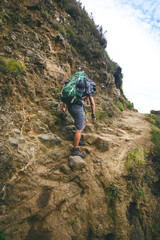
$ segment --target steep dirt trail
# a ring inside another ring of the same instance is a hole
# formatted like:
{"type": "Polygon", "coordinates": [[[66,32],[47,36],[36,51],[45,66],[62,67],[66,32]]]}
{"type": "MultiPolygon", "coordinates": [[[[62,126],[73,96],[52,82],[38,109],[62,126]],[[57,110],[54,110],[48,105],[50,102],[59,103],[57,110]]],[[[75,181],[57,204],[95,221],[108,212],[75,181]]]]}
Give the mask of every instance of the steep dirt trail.
{"type": "MultiPolygon", "coordinates": [[[[60,146],[45,148],[47,151],[38,151],[39,146],[38,141],[35,134],[34,143],[37,147],[35,153],[25,167],[16,172],[4,187],[4,200],[7,203],[3,209],[4,213],[2,218],[3,224],[3,228],[9,240],[15,240],[20,239],[24,240],[31,239],[62,240],[70,240],[74,239],[81,240],[91,239],[96,240],[110,239],[107,237],[115,234],[115,224],[118,238],[113,239],[119,239],[128,240],[128,233],[129,223],[127,218],[128,210],[134,194],[127,187],[127,182],[124,177],[125,173],[124,161],[125,162],[129,152],[134,151],[136,147],[142,146],[146,149],[150,144],[150,123],[145,119],[145,115],[132,111],[124,111],[120,117],[115,119],[109,127],[104,123],[97,122],[98,130],[97,128],[84,132],[84,139],[88,145],[82,148],[87,154],[84,160],[86,164],[84,168],[75,171],[69,168],[68,159],[73,142],[63,141],[60,146]],[[107,194],[107,188],[112,181],[121,191],[120,200],[116,201],[114,208],[110,206],[107,194]],[[8,197],[8,191],[12,194],[8,197]],[[9,207],[12,202],[12,208],[9,207]],[[85,237],[91,235],[91,237],[85,237]]],[[[23,151],[28,147],[28,140],[23,145],[23,151]]],[[[150,195],[145,201],[150,201],[150,195]]],[[[33,142],[29,147],[33,148],[33,142]]]]}
{"type": "Polygon", "coordinates": [[[131,111],[124,111],[119,119],[115,119],[110,127],[104,127],[97,133],[85,133],[85,140],[92,139],[90,140],[91,146],[87,147],[88,151],[91,152],[90,157],[87,157],[87,161],[90,161],[90,165],[94,158],[101,159],[101,168],[105,174],[108,172],[111,178],[121,175],[124,169],[124,163],[129,152],[134,151],[136,147],[141,147],[147,148],[151,145],[150,138],[150,131],[151,129],[149,121],[146,119],[145,115],[137,112],[131,111]],[[98,147],[100,149],[97,149],[97,143],[100,143],[98,147]],[[105,146],[108,145],[108,148],[105,146]]]}

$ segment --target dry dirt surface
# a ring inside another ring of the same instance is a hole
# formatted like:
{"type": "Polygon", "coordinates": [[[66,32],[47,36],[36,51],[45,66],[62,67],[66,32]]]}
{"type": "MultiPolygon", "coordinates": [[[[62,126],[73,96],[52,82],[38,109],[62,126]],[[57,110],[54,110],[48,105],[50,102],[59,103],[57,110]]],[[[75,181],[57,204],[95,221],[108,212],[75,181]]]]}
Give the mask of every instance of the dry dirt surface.
{"type": "MultiPolygon", "coordinates": [[[[125,169],[124,164],[129,152],[134,151],[136,147],[141,147],[147,148],[150,144],[150,123],[146,119],[144,115],[134,111],[124,111],[119,118],[116,118],[109,127],[104,123],[97,122],[98,129],[92,127],[92,130],[84,132],[85,147],[81,147],[81,150],[86,152],[85,167],[74,171],[69,168],[68,162],[69,150],[72,144],[67,141],[63,141],[61,148],[54,149],[54,151],[49,149],[44,153],[35,154],[29,164],[14,175],[4,187],[4,201],[7,204],[3,207],[2,226],[9,240],[15,240],[19,239],[26,240],[36,239],[55,240],[70,240],[74,239],[79,240],[84,240],[89,239],[98,240],[111,239],[110,236],[115,236],[115,239],[129,240],[129,230],[130,225],[127,216],[132,215],[128,211],[130,204],[133,199],[133,194],[127,187],[127,182],[124,177],[125,175],[125,169]],[[111,208],[107,194],[107,189],[111,181],[121,189],[120,199],[111,208]]],[[[136,223],[141,227],[138,219],[136,223]]],[[[143,235],[142,230],[138,231],[143,235]]]]}
{"type": "MultiPolygon", "coordinates": [[[[88,151],[92,153],[91,155],[95,157],[95,156],[101,159],[102,168],[105,172],[110,171],[111,176],[121,175],[124,168],[124,161],[126,161],[126,157],[130,151],[134,151],[136,147],[144,147],[146,150],[151,144],[150,137],[150,133],[151,127],[149,122],[146,118],[145,115],[134,111],[124,111],[120,118],[114,120],[110,127],[106,127],[105,124],[102,124],[101,128],[98,132],[94,133],[85,134],[84,138],[92,145],[88,147],[88,151]]],[[[91,157],[87,157],[87,162],[89,158],[91,157]]]]}

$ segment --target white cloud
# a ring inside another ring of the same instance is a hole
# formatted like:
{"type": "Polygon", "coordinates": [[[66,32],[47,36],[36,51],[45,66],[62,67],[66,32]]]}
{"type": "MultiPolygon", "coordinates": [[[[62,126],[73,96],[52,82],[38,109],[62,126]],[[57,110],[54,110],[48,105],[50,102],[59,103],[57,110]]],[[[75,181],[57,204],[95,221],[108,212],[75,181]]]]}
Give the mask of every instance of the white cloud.
{"type": "Polygon", "coordinates": [[[130,1],[122,0],[106,0],[108,1],[100,0],[83,0],[82,3],[90,14],[92,11],[96,24],[102,25],[103,29],[107,31],[107,39],[108,45],[106,49],[110,57],[122,67],[123,75],[124,75],[123,84],[124,93],[129,100],[134,103],[135,107],[141,112],[149,113],[151,109],[158,110],[160,100],[160,96],[158,92],[160,88],[160,75],[159,71],[160,67],[160,32],[158,28],[160,22],[158,23],[157,17],[160,10],[159,4],[152,0],[148,1],[142,0],[134,0],[130,1]]]}

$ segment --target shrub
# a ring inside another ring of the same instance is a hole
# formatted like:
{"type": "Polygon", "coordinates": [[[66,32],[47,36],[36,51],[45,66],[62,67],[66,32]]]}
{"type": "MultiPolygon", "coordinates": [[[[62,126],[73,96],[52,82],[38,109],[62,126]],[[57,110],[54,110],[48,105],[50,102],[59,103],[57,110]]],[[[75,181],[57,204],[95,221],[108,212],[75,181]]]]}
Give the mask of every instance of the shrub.
{"type": "Polygon", "coordinates": [[[97,113],[96,115],[96,119],[99,120],[103,119],[108,117],[108,114],[105,112],[100,112],[102,113],[97,113]]]}
{"type": "Polygon", "coordinates": [[[151,139],[155,145],[156,146],[160,146],[160,128],[156,127],[158,126],[153,126],[151,132],[151,139]]]}
{"type": "Polygon", "coordinates": [[[140,148],[136,148],[134,152],[129,153],[127,161],[126,160],[125,166],[128,172],[131,177],[138,180],[139,179],[143,180],[146,179],[149,181],[154,179],[156,178],[156,174],[154,166],[151,160],[152,159],[148,159],[148,155],[141,146],[140,148]]]}
{"type": "Polygon", "coordinates": [[[159,178],[160,176],[160,115],[156,113],[158,112],[156,111],[151,111],[152,114],[146,114],[147,119],[149,120],[152,125],[151,134],[151,139],[153,143],[148,154],[148,158],[152,165],[152,169],[154,169],[155,174],[156,172],[156,177],[159,178]]]}
{"type": "Polygon", "coordinates": [[[81,12],[79,6],[74,4],[70,4],[66,6],[65,9],[66,11],[75,21],[79,19],[78,18],[81,14],[81,12]]]}
{"type": "Polygon", "coordinates": [[[56,22],[52,19],[50,20],[52,24],[52,25],[55,30],[63,35],[65,35],[65,31],[63,26],[60,24],[56,22]]]}
{"type": "Polygon", "coordinates": [[[100,59],[100,58],[104,59],[105,55],[103,49],[106,47],[107,43],[101,26],[96,26],[93,20],[89,16],[87,12],[86,12],[84,8],[83,10],[80,3],[75,1],[76,0],[69,0],[63,4],[65,11],[72,17],[67,19],[69,24],[66,24],[65,29],[67,38],[71,45],[75,48],[77,52],[85,57],[87,61],[91,61],[93,59],[100,59]]]}
{"type": "Polygon", "coordinates": [[[155,116],[151,114],[147,114],[145,115],[148,120],[149,120],[151,124],[155,125],[155,116]]]}
{"type": "Polygon", "coordinates": [[[0,75],[3,74],[10,74],[16,77],[17,77],[25,72],[25,68],[23,64],[22,64],[18,61],[12,58],[8,60],[1,58],[0,59],[0,75]]]}
{"type": "Polygon", "coordinates": [[[155,124],[160,130],[160,116],[156,116],[155,124]]]}
{"type": "Polygon", "coordinates": [[[126,101],[125,104],[127,108],[127,109],[132,110],[134,107],[133,103],[131,103],[128,101],[126,101]]]}
{"type": "Polygon", "coordinates": [[[118,198],[120,194],[120,190],[114,183],[110,183],[108,188],[107,191],[109,198],[114,199],[118,198]]]}
{"type": "Polygon", "coordinates": [[[107,65],[107,71],[113,75],[114,75],[114,74],[116,70],[119,66],[118,64],[111,60],[107,52],[104,54],[106,55],[107,65]]]}
{"type": "Polygon", "coordinates": [[[144,153],[142,148],[136,148],[134,152],[130,152],[126,163],[125,164],[126,167],[131,176],[138,178],[139,178],[139,177],[144,175],[145,167],[146,163],[144,157],[144,153]]]}
{"type": "Polygon", "coordinates": [[[24,65],[14,59],[10,59],[7,63],[8,69],[9,71],[15,73],[20,74],[24,72],[24,65]]]}
{"type": "Polygon", "coordinates": [[[125,109],[124,104],[123,106],[122,102],[118,101],[117,106],[120,110],[120,111],[124,111],[125,109]]]}
{"type": "Polygon", "coordinates": [[[151,139],[154,144],[151,148],[149,155],[150,158],[154,164],[154,168],[156,172],[158,177],[160,176],[160,129],[158,127],[154,126],[152,128],[151,135],[151,139]]]}
{"type": "Polygon", "coordinates": [[[157,178],[158,177],[160,176],[160,115],[156,114],[156,110],[151,112],[155,112],[155,114],[147,114],[146,117],[148,118],[152,125],[151,134],[151,139],[154,145],[152,146],[148,155],[149,159],[151,159],[154,165],[154,168],[157,174],[157,178]]]}

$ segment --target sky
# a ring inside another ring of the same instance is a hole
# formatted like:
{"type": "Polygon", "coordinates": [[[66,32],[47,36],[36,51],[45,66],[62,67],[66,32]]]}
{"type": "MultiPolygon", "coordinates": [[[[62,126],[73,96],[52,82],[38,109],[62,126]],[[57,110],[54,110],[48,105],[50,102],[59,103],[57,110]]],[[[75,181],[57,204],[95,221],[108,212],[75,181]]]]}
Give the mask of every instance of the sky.
{"type": "Polygon", "coordinates": [[[160,110],[160,0],[79,0],[90,16],[92,15],[96,25],[102,26],[103,30],[108,32],[105,34],[107,41],[107,46],[106,50],[111,59],[115,62],[122,68],[123,78],[123,91],[128,100],[133,103],[135,108],[141,113],[150,113],[150,110],[160,110]]]}

